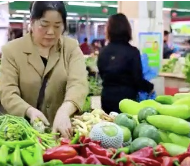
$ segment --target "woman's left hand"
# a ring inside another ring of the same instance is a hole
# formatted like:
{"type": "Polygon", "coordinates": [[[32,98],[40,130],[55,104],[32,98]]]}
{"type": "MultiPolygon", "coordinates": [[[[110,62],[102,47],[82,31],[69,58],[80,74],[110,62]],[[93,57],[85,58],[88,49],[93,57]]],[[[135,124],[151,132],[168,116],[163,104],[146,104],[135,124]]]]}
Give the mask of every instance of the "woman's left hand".
{"type": "Polygon", "coordinates": [[[62,137],[67,138],[71,138],[72,136],[72,129],[70,117],[69,115],[65,113],[64,115],[64,111],[63,111],[60,109],[59,109],[55,117],[55,119],[53,125],[53,133],[60,133],[62,137]]]}

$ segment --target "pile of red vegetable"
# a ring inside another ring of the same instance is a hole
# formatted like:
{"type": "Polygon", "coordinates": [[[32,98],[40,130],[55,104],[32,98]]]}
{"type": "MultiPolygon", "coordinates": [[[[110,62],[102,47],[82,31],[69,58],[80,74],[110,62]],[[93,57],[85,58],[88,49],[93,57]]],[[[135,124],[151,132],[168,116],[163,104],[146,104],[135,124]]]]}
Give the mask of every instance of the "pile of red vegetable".
{"type": "Polygon", "coordinates": [[[61,160],[65,164],[77,164],[84,165],[82,164],[97,165],[120,166],[180,166],[178,165],[185,166],[190,166],[190,148],[189,146],[188,151],[183,154],[173,157],[172,158],[162,145],[158,145],[154,150],[152,147],[146,147],[139,150],[133,153],[129,154],[129,148],[127,147],[116,149],[111,148],[107,149],[102,148],[100,142],[93,141],[89,138],[83,137],[75,137],[74,141],[71,141],[63,139],[60,146],[55,148],[49,149],[44,153],[43,157],[45,162],[48,162],[52,160],[61,160]]]}

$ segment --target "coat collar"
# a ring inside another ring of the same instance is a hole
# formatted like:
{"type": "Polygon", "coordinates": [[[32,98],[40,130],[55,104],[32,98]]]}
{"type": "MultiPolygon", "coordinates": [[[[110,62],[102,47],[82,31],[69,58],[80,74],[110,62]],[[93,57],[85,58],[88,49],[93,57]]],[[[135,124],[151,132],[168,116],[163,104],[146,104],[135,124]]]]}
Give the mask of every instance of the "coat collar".
{"type": "Polygon", "coordinates": [[[54,46],[50,51],[48,62],[46,68],[45,68],[40,56],[32,40],[31,33],[27,34],[23,37],[24,44],[23,51],[28,57],[28,63],[32,65],[33,67],[38,73],[42,78],[50,72],[54,67],[57,63],[60,57],[61,50],[63,43],[61,37],[57,45],[54,46]]]}

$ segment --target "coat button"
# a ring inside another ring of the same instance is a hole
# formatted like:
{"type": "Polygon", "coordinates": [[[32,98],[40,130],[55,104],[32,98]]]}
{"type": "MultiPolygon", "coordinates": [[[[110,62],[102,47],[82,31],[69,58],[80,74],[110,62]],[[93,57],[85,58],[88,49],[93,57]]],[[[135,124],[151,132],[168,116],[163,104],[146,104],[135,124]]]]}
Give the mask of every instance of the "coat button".
{"type": "Polygon", "coordinates": [[[50,108],[50,105],[46,105],[46,108],[50,108]]]}

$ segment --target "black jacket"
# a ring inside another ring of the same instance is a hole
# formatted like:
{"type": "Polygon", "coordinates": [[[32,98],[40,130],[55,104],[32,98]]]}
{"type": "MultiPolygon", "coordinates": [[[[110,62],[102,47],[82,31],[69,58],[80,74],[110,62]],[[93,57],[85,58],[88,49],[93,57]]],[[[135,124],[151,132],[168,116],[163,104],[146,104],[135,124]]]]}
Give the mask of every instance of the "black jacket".
{"type": "Polygon", "coordinates": [[[143,78],[141,61],[140,54],[139,50],[135,47],[131,46],[129,43],[123,44],[125,43],[109,43],[106,47],[102,49],[99,55],[98,62],[98,66],[99,72],[103,82],[102,101],[102,108],[108,113],[112,111],[120,112],[118,107],[121,100],[126,98],[136,100],[139,91],[144,91],[150,93],[153,89],[153,84],[143,78]]]}

